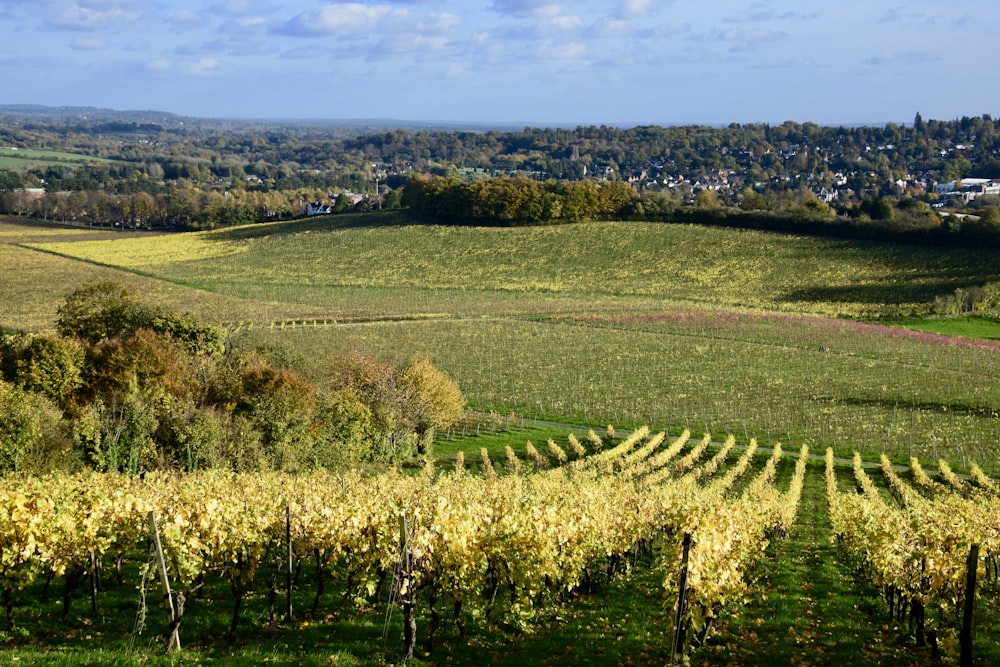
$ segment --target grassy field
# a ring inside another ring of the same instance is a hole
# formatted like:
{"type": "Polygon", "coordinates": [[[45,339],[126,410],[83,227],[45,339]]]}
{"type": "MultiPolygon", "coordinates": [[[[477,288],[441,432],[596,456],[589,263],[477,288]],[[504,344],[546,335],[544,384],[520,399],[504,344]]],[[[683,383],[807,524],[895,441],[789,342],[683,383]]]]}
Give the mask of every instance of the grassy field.
{"type": "MultiPolygon", "coordinates": [[[[973,460],[991,471],[1000,471],[1000,359],[997,342],[882,326],[825,314],[883,317],[926,312],[935,296],[998,277],[992,252],[835,241],[735,230],[637,223],[601,223],[525,229],[417,226],[399,214],[331,217],[182,235],[114,234],[9,223],[0,226],[0,251],[8,268],[0,323],[13,327],[49,327],[61,297],[76,285],[99,277],[124,276],[153,298],[233,326],[236,342],[280,348],[308,374],[333,351],[362,348],[399,361],[424,351],[457,379],[476,409],[597,425],[691,426],[721,435],[730,432],[793,444],[831,445],[841,454],[858,448],[872,457],[884,451],[901,461],[913,454],[929,462],[944,456],[963,469],[973,460]]],[[[919,320],[942,328],[946,320],[919,320]]]]}
{"type": "Polygon", "coordinates": [[[513,294],[528,303],[516,310],[550,312],[562,302],[578,307],[580,301],[611,299],[617,309],[663,308],[667,302],[680,302],[855,317],[899,316],[925,312],[935,296],[952,293],[955,288],[999,278],[992,252],[858,243],[739,230],[647,223],[595,223],[563,226],[516,228],[452,227],[407,224],[401,213],[374,216],[347,216],[202,233],[186,238],[181,249],[173,237],[127,237],[113,243],[46,242],[43,249],[90,261],[151,274],[166,280],[243,298],[301,303],[338,311],[356,304],[356,290],[404,290],[399,302],[377,299],[377,307],[400,315],[417,310],[465,315],[506,313],[513,307],[503,295],[513,294]],[[425,295],[409,306],[411,296],[425,295]]]}
{"type": "Polygon", "coordinates": [[[916,330],[975,339],[990,340],[1000,340],[1000,321],[976,316],[937,319],[931,318],[904,319],[897,322],[898,325],[916,330]]]}
{"type": "Polygon", "coordinates": [[[53,164],[76,164],[102,162],[113,162],[114,160],[75,153],[7,147],[0,147],[0,168],[20,170],[38,166],[45,166],[53,164]]]}

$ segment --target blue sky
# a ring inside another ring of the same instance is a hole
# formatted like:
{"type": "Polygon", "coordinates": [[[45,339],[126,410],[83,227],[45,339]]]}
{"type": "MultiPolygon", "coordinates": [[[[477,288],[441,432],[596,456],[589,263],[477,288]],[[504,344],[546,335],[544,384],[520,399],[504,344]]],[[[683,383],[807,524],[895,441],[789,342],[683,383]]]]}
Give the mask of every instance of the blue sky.
{"type": "Polygon", "coordinates": [[[925,119],[1000,113],[1000,91],[994,71],[1000,32],[1000,9],[994,0],[884,2],[880,0],[824,2],[776,0],[766,2],[641,0],[388,0],[369,2],[317,2],[309,0],[219,0],[214,3],[147,0],[0,0],[0,102],[158,110],[207,117],[286,118],[362,118],[544,124],[650,124],[809,121],[825,124],[897,121],[910,123],[918,110],[925,119]]]}

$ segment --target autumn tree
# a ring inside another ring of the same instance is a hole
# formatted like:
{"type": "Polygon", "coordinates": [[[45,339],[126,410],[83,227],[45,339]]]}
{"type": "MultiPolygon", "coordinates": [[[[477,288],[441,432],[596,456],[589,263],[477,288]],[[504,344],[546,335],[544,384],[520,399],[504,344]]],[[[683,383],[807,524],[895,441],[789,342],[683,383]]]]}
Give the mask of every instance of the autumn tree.
{"type": "Polygon", "coordinates": [[[80,338],[94,345],[106,339],[129,337],[140,329],[147,329],[172,336],[190,346],[192,350],[216,356],[222,352],[223,334],[219,328],[199,322],[190,316],[173,312],[167,309],[142,302],[133,288],[119,281],[109,280],[89,284],[75,290],[58,309],[57,328],[62,336],[80,338]]]}

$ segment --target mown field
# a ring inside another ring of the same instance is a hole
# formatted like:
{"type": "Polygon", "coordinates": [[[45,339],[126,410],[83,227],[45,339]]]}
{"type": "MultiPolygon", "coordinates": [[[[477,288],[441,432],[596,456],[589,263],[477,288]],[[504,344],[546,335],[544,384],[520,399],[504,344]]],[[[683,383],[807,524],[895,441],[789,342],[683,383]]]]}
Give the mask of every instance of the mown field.
{"type": "Polygon", "coordinates": [[[21,170],[33,167],[55,164],[80,164],[86,162],[92,163],[97,162],[110,162],[114,160],[75,153],[29,149],[18,149],[10,147],[0,147],[0,168],[6,168],[21,170]]]}
{"type": "MultiPolygon", "coordinates": [[[[844,242],[733,230],[634,223],[601,223],[526,229],[419,226],[397,213],[329,218],[182,235],[97,232],[0,219],[0,328],[51,329],[58,305],[68,292],[85,282],[112,277],[131,283],[152,299],[227,326],[233,345],[262,345],[308,374],[333,351],[362,348],[394,361],[424,352],[457,379],[484,424],[520,424],[528,430],[443,433],[435,449],[444,468],[462,451],[475,474],[480,447],[500,462],[504,446],[561,437],[572,424],[629,428],[643,424],[677,433],[683,427],[793,448],[804,442],[816,453],[831,445],[843,457],[858,449],[871,461],[884,451],[901,463],[915,455],[933,468],[941,457],[963,472],[975,461],[993,475],[1000,473],[1000,352],[992,323],[966,325],[927,318],[934,297],[1000,278],[994,252],[844,242]],[[910,327],[878,325],[880,318],[910,327]]],[[[819,462],[812,462],[807,473],[799,521],[786,540],[773,542],[744,604],[721,622],[711,640],[695,654],[695,664],[925,664],[930,655],[914,648],[905,623],[889,620],[876,594],[858,583],[831,543],[819,462]]],[[[640,563],[633,575],[539,616],[529,633],[474,633],[460,640],[455,630],[443,631],[442,646],[417,664],[663,664],[669,654],[662,580],[640,563]]],[[[235,644],[219,639],[227,615],[225,583],[216,582],[186,624],[191,650],[162,664],[384,664],[398,661],[398,646],[383,638],[385,606],[359,608],[334,594],[319,614],[302,616],[293,624],[266,622],[266,592],[247,599],[248,628],[235,644]]],[[[10,655],[20,663],[99,664],[108,660],[160,664],[154,639],[128,640],[135,604],[132,590],[112,590],[97,619],[80,599],[69,621],[59,621],[60,594],[39,590],[50,597],[18,631],[0,637],[20,647],[10,655]]],[[[990,664],[1000,653],[993,622],[981,627],[977,664],[990,664]]],[[[842,490],[852,489],[850,467],[838,469],[842,490]]],[[[790,459],[779,469],[779,486],[791,476],[790,459]]],[[[401,633],[398,615],[391,620],[388,637],[401,633]]],[[[992,594],[980,614],[993,618],[992,594]]],[[[309,604],[306,590],[296,604],[309,604]]]]}

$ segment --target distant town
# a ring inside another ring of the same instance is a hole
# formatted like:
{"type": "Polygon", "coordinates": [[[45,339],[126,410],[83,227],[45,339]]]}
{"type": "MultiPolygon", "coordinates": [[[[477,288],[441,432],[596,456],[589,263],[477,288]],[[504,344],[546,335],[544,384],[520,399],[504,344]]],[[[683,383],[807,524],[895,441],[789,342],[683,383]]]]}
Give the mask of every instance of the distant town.
{"type": "MultiPolygon", "coordinates": [[[[891,223],[894,231],[929,233],[949,224],[939,214],[953,214],[980,224],[975,235],[991,232],[1000,205],[1000,129],[989,115],[926,121],[917,113],[912,124],[854,127],[796,123],[715,126],[530,128],[514,131],[455,129],[392,129],[374,122],[348,123],[237,121],[186,118],[153,112],[0,107],[0,212],[83,224],[143,228],[203,229],[223,225],[362,210],[408,207],[405,187],[416,178],[443,179],[450,187],[500,179],[550,184],[538,207],[501,210],[506,221],[549,222],[590,216],[663,219],[688,209],[776,213],[814,218],[891,223]],[[560,197],[558,184],[627,185],[633,196],[615,195],[616,204],[585,207],[546,206],[545,197],[560,197]]],[[[481,218],[493,206],[437,210],[437,218],[481,218]]]]}

